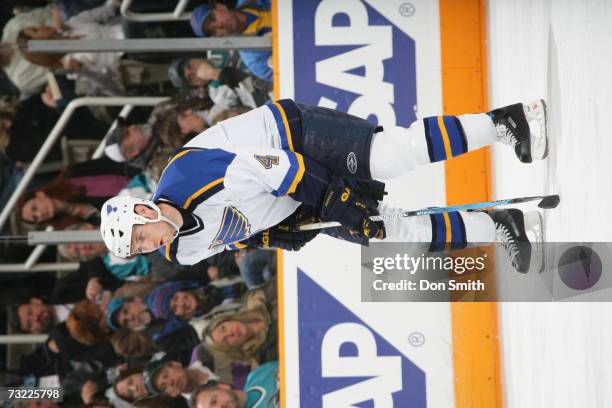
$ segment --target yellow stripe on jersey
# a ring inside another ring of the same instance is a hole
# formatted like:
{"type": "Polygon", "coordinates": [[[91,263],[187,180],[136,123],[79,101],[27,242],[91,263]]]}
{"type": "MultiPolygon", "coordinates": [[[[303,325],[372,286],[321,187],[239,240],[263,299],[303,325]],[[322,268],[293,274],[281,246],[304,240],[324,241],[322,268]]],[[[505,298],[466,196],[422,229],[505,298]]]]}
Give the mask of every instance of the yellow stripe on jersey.
{"type": "MultiPolygon", "coordinates": [[[[440,131],[441,131],[445,151],[447,159],[451,158],[454,156],[452,154],[450,141],[448,133],[445,124],[443,120],[443,116],[438,116],[437,119],[440,131]]],[[[449,242],[451,241],[446,241],[449,242]]]]}
{"type": "Polygon", "coordinates": [[[287,137],[288,146],[290,151],[294,152],[294,147],[293,145],[291,132],[290,128],[288,124],[287,118],[283,108],[282,107],[278,102],[276,102],[272,103],[276,106],[280,113],[287,137]]]}
{"type": "Polygon", "coordinates": [[[166,165],[163,170],[160,176],[160,180],[164,173],[173,162],[184,155],[194,150],[190,149],[187,149],[189,150],[184,150],[173,156],[166,165]]]}
{"type": "Polygon", "coordinates": [[[304,161],[302,155],[298,153],[295,153],[298,163],[298,170],[290,186],[287,194],[290,194],[295,192],[304,175],[305,169],[304,161]]]}
{"type": "Polygon", "coordinates": [[[207,191],[216,186],[224,182],[224,177],[221,177],[209,183],[197,191],[189,197],[183,205],[182,208],[186,209],[190,206],[191,202],[196,199],[207,191]]]}
{"type": "Polygon", "coordinates": [[[165,257],[168,261],[172,262],[171,258],[170,257],[170,249],[171,245],[172,244],[168,243],[165,248],[165,257]]]}

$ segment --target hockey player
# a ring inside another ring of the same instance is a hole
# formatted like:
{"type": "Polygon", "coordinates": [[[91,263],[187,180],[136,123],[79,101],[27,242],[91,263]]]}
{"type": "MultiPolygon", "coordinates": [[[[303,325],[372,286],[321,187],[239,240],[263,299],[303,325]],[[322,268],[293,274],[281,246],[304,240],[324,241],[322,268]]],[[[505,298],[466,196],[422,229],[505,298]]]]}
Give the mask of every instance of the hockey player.
{"type": "Polygon", "coordinates": [[[298,104],[291,100],[281,100],[219,123],[194,138],[169,160],[151,201],[125,197],[116,197],[108,201],[102,209],[101,232],[106,245],[118,256],[123,257],[159,249],[167,259],[183,264],[193,264],[223,250],[249,246],[270,247],[297,250],[317,234],[311,231],[298,231],[297,226],[315,218],[325,221],[337,221],[343,226],[325,233],[365,245],[369,239],[387,239],[391,241],[431,243],[431,249],[460,248],[471,242],[502,242],[515,268],[523,273],[529,269],[531,250],[525,231],[522,211],[514,209],[479,212],[458,212],[371,222],[368,217],[374,214],[400,212],[381,203],[384,185],[376,180],[387,179],[404,174],[419,165],[448,159],[499,141],[513,147],[519,159],[526,163],[546,157],[547,145],[545,104],[542,99],[526,105],[519,103],[494,110],[489,113],[427,117],[412,124],[410,128],[393,126],[377,127],[362,119],[329,109],[298,104]]]}

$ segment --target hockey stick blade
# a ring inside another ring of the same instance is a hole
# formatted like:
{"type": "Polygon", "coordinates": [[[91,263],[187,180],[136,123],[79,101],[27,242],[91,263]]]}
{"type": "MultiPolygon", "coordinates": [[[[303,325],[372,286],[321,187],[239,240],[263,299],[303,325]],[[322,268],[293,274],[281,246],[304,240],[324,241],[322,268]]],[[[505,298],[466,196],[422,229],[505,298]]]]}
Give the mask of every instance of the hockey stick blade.
{"type": "Polygon", "coordinates": [[[538,203],[538,207],[544,209],[551,209],[555,208],[559,205],[560,201],[560,199],[559,195],[548,195],[550,196],[546,196],[538,203]]]}

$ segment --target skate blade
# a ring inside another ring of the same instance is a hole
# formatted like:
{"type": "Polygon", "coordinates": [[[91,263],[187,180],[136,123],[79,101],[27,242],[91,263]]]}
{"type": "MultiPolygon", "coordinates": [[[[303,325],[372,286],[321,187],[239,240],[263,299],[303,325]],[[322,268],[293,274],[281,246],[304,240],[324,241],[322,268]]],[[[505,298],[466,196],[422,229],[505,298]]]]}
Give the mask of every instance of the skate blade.
{"type": "Polygon", "coordinates": [[[525,232],[530,242],[532,247],[530,267],[529,268],[529,272],[540,273],[544,270],[545,263],[544,248],[544,231],[543,218],[540,212],[535,211],[524,213],[525,232]]]}
{"type": "Polygon", "coordinates": [[[532,159],[541,160],[547,157],[548,151],[547,113],[545,100],[540,99],[527,104],[523,105],[524,111],[530,130],[530,149],[532,159]]]}

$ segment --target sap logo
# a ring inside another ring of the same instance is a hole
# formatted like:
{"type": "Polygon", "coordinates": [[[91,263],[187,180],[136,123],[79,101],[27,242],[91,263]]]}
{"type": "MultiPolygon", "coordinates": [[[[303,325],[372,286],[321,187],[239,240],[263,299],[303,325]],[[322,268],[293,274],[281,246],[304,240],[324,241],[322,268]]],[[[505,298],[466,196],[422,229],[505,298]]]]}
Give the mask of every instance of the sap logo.
{"type": "MultiPolygon", "coordinates": [[[[414,108],[416,104],[415,45],[412,39],[394,26],[378,11],[370,5],[358,0],[325,0],[321,2],[294,2],[294,8],[298,8],[301,18],[313,14],[314,28],[294,30],[294,50],[299,51],[294,58],[296,84],[295,95],[297,100],[343,111],[365,118],[376,117],[376,123],[407,126],[415,120],[414,108]],[[312,77],[314,84],[309,83],[312,77]]],[[[299,18],[294,9],[294,23],[299,25],[295,19],[299,18]]]]}
{"type": "Polygon", "coordinates": [[[352,323],[343,323],[334,326],[328,330],[323,339],[321,364],[322,368],[322,376],[326,378],[371,377],[368,379],[335,391],[323,395],[323,407],[350,407],[362,401],[373,400],[375,406],[393,406],[392,394],[402,389],[402,367],[401,356],[378,356],[376,340],[371,331],[363,325],[352,323]],[[355,346],[356,355],[342,355],[341,348],[347,345],[355,346]]]}
{"type": "MultiPolygon", "coordinates": [[[[361,45],[359,48],[316,62],[316,80],[320,83],[360,95],[350,106],[348,113],[367,118],[371,113],[375,113],[380,123],[395,123],[394,100],[394,85],[384,81],[384,68],[383,61],[392,57],[392,46],[393,42],[391,26],[370,26],[368,22],[368,14],[363,2],[356,0],[327,0],[320,3],[315,15],[315,42],[316,46],[345,45],[361,45]],[[333,17],[342,13],[348,16],[351,25],[345,26],[333,26],[333,17]],[[349,72],[363,66],[365,74],[362,76],[349,72]]],[[[329,99],[322,98],[319,105],[335,108],[336,104],[330,106],[329,99]]]]}
{"type": "Polygon", "coordinates": [[[401,407],[422,408],[426,407],[426,377],[424,372],[380,335],[299,269],[298,271],[298,299],[299,367],[300,406],[311,408],[322,407],[326,408],[401,407]]]}

